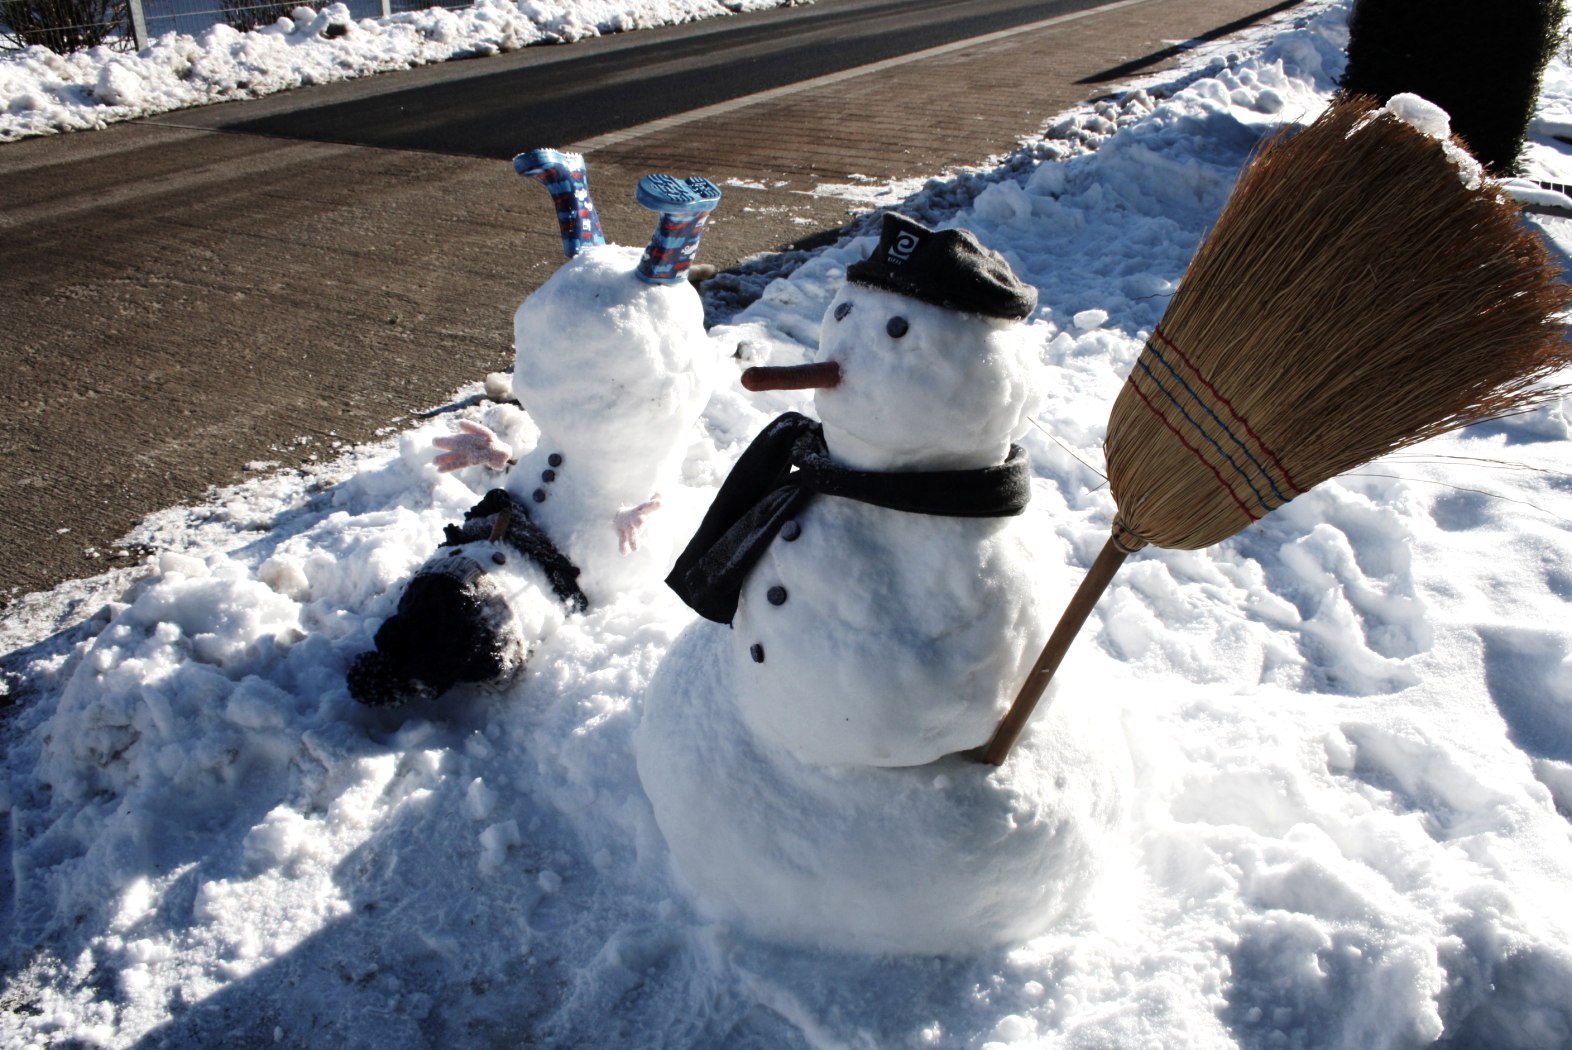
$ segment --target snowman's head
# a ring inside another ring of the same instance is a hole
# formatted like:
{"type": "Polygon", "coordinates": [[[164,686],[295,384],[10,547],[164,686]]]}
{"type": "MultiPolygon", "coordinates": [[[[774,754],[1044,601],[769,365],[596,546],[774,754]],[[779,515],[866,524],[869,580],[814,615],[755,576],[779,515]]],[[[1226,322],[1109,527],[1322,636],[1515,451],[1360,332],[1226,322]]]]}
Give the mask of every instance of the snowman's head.
{"type": "Polygon", "coordinates": [[[978,468],[1003,462],[1011,442],[1024,432],[1040,398],[1040,361],[1024,325],[1016,320],[949,309],[902,294],[849,282],[830,305],[822,322],[819,357],[838,366],[840,379],[834,386],[815,390],[815,406],[831,456],[850,467],[869,470],[934,470],[978,468]]]}
{"type": "Polygon", "coordinates": [[[838,367],[839,382],[816,392],[815,403],[832,456],[860,469],[913,470],[964,469],[1002,463],[1012,440],[1024,432],[1037,405],[1039,364],[1022,322],[1036,306],[1036,291],[1018,279],[1004,258],[980,244],[970,232],[957,229],[934,231],[896,213],[885,213],[879,242],[867,258],[847,268],[848,282],[830,306],[821,326],[820,357],[838,367]]]}

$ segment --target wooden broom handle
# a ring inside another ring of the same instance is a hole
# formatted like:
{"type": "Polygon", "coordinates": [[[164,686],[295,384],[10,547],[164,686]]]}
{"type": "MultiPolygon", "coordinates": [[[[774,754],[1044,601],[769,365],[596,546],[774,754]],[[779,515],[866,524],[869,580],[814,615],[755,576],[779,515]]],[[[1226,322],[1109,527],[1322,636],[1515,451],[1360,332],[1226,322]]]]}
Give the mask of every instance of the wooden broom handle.
{"type": "Polygon", "coordinates": [[[1004,762],[1073,641],[1128,554],[1110,537],[1073,596],[1012,704],[990,740],[976,755],[979,761],[998,766],[1004,762]]]}

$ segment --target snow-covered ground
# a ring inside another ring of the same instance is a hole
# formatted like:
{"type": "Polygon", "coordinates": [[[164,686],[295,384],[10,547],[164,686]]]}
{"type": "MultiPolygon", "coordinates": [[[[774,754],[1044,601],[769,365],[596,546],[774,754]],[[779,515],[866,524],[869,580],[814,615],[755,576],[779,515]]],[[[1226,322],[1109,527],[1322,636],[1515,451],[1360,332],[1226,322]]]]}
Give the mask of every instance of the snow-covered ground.
{"type": "Polygon", "coordinates": [[[488,56],[537,44],[571,42],[594,36],[800,3],[809,0],[477,0],[472,6],[456,9],[433,7],[376,18],[354,19],[344,3],[299,7],[273,25],[243,34],[222,23],[196,35],[168,31],[134,53],[101,46],[65,56],[39,46],[0,52],[0,143],[34,135],[95,128],[192,106],[265,95],[305,85],[327,83],[454,59],[488,56]]]}
{"type": "MultiPolygon", "coordinates": [[[[1060,673],[1058,705],[1097,702],[1131,756],[1128,811],[1097,862],[1098,884],[1084,906],[1033,940],[952,955],[884,956],[770,942],[712,917],[675,874],[634,763],[646,691],[694,616],[656,581],[570,618],[537,648],[523,682],[502,696],[475,689],[389,713],[358,707],[343,677],[442,532],[495,481],[483,467],[439,476],[431,444],[465,416],[527,445],[534,424],[506,403],[464,408],[312,472],[276,474],[149,518],[130,539],[161,551],[146,566],[23,599],[0,622],[12,707],[4,719],[5,970],[0,1042],[13,1046],[1159,1047],[1572,1047],[1572,426],[1565,401],[1422,445],[1320,486],[1226,543],[1200,552],[1143,551],[1122,569],[1060,673]]],[[[1072,580],[1104,544],[1114,506],[1098,470],[1109,406],[1248,152],[1267,130],[1317,113],[1341,68],[1347,3],[1317,0],[1101,104],[1071,113],[1001,164],[936,180],[898,205],[924,222],[968,227],[1040,291],[1031,329],[1047,372],[1047,401],[1027,437],[1045,554],[1072,580]]],[[[802,393],[743,394],[732,380],[738,364],[811,358],[824,311],[871,236],[823,249],[710,331],[726,372],[683,463],[684,487],[705,496],[753,434],[780,410],[809,406],[802,393]]],[[[1548,74],[1530,162],[1540,177],[1572,182],[1572,159],[1552,135],[1572,127],[1572,69],[1557,58],[1548,74]]],[[[1572,219],[1533,219],[1564,255],[1572,246],[1572,219]]],[[[817,863],[812,837],[795,837],[781,862],[817,863]]],[[[843,907],[827,883],[819,908],[843,907]]]]}

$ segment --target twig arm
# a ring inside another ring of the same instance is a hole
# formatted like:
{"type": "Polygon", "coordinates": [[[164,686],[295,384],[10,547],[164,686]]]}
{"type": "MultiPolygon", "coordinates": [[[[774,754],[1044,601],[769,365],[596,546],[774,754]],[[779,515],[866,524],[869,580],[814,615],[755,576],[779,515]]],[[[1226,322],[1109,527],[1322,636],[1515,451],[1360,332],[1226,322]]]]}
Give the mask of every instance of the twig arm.
{"type": "Polygon", "coordinates": [[[1128,554],[1110,537],[1073,596],[1012,704],[990,740],[976,755],[980,761],[997,766],[1004,762],[1073,641],[1097,602],[1128,554]]]}

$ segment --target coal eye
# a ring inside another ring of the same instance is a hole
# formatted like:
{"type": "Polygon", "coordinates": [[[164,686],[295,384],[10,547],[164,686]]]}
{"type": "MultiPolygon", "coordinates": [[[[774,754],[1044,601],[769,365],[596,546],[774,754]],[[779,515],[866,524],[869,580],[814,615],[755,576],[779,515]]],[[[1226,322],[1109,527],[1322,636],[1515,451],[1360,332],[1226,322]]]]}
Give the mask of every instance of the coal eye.
{"type": "Polygon", "coordinates": [[[849,302],[842,302],[836,306],[833,316],[836,321],[842,321],[852,311],[852,304],[849,302]]]}
{"type": "Polygon", "coordinates": [[[909,324],[905,318],[898,316],[894,316],[888,322],[886,328],[887,334],[892,338],[898,339],[904,336],[909,331],[909,324]]]}

